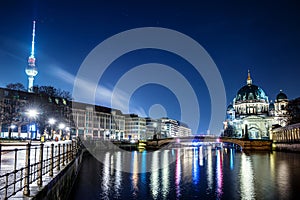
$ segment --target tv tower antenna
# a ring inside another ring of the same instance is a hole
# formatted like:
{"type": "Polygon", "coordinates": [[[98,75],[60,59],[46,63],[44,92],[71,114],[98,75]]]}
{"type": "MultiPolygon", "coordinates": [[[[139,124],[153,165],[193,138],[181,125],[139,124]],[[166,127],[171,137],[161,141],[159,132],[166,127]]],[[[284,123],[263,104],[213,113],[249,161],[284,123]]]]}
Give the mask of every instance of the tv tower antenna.
{"type": "Polygon", "coordinates": [[[28,92],[33,92],[33,84],[34,78],[38,73],[35,63],[36,60],[34,56],[34,48],[35,40],[35,25],[36,21],[33,21],[32,39],[31,54],[28,59],[28,65],[25,70],[26,73],[28,77],[28,92]]]}

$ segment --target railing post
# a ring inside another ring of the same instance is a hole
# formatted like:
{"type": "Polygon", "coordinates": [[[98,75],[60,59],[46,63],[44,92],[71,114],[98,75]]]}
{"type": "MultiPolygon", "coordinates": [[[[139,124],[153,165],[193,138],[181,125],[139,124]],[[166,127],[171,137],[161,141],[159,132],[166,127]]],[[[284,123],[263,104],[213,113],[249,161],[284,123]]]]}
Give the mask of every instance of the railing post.
{"type": "Polygon", "coordinates": [[[66,145],[67,150],[66,148],[66,150],[67,154],[66,152],[66,165],[69,161],[70,151],[70,148],[68,147],[70,147],[68,143],[66,145]]]}
{"type": "Polygon", "coordinates": [[[60,148],[61,144],[59,142],[58,147],[58,153],[57,157],[58,155],[57,160],[57,169],[59,172],[60,168],[60,148]]]}
{"type": "Polygon", "coordinates": [[[72,153],[73,155],[72,150],[72,140],[70,145],[69,143],[69,161],[73,160],[72,159],[72,153]]]}
{"type": "Polygon", "coordinates": [[[26,151],[25,166],[24,183],[24,187],[23,194],[27,196],[30,195],[29,183],[30,177],[30,153],[31,143],[29,142],[26,146],[26,151]]]}
{"type": "Polygon", "coordinates": [[[31,176],[31,180],[32,182],[32,178],[34,181],[36,177],[36,171],[37,167],[36,163],[37,163],[36,159],[37,155],[37,147],[35,147],[34,161],[33,172],[32,171],[33,175],[33,178],[31,176]]]}
{"type": "Polygon", "coordinates": [[[72,140],[72,158],[73,160],[76,156],[76,145],[75,141],[72,140]]]}
{"type": "Polygon", "coordinates": [[[66,158],[65,153],[66,153],[65,148],[65,144],[63,144],[62,147],[63,148],[62,153],[62,158],[63,156],[62,161],[62,166],[65,166],[65,156],[66,158]]]}
{"type": "Polygon", "coordinates": [[[7,199],[8,189],[8,180],[9,182],[8,178],[8,174],[6,174],[5,185],[5,190],[4,199],[7,199]]]}
{"type": "Polygon", "coordinates": [[[53,174],[53,169],[54,155],[54,145],[52,142],[51,146],[50,155],[50,167],[49,176],[51,176],[52,178],[53,174]]]}
{"type": "Polygon", "coordinates": [[[17,161],[17,154],[18,150],[19,149],[15,148],[15,155],[14,170],[14,187],[13,191],[15,194],[16,184],[16,175],[17,161]]]}
{"type": "Polygon", "coordinates": [[[42,186],[42,180],[43,172],[42,174],[43,170],[43,149],[44,145],[42,142],[40,145],[39,163],[38,175],[38,179],[37,184],[40,186],[42,186]]]}

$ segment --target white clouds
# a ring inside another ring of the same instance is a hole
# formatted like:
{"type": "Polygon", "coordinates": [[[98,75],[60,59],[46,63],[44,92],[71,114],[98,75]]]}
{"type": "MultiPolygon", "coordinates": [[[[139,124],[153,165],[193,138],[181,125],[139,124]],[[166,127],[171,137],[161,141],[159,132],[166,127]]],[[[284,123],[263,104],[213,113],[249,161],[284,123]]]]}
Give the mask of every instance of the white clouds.
{"type": "MultiPolygon", "coordinates": [[[[147,115],[145,111],[142,107],[138,106],[131,106],[129,109],[128,100],[127,98],[130,98],[126,92],[119,90],[118,89],[118,93],[115,93],[113,97],[115,99],[112,99],[113,87],[109,87],[102,85],[98,85],[96,91],[93,89],[95,85],[95,83],[91,82],[87,79],[83,80],[82,79],[80,80],[81,86],[81,90],[78,96],[73,96],[73,97],[75,101],[99,105],[108,107],[112,107],[112,102],[114,106],[113,108],[121,110],[124,114],[129,113],[134,113],[140,115],[138,116],[146,117],[147,115]],[[84,97],[91,96],[92,95],[86,95],[88,94],[94,94],[95,99],[88,99],[84,97]]],[[[57,77],[63,81],[67,84],[71,85],[73,87],[74,82],[76,78],[76,76],[60,68],[56,67],[53,70],[57,77]]]]}

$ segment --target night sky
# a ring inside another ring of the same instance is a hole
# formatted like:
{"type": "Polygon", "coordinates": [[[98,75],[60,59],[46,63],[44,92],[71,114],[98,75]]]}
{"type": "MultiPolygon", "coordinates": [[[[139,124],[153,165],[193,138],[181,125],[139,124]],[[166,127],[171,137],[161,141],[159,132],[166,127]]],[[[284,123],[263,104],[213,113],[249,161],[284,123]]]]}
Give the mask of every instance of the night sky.
{"type": "MultiPolygon", "coordinates": [[[[36,47],[35,55],[39,73],[35,79],[35,85],[51,85],[69,91],[73,91],[73,82],[77,72],[87,55],[100,43],[111,36],[130,29],[142,27],[162,27],[178,31],[192,38],[202,45],[212,58],[219,70],[225,85],[227,104],[231,102],[239,88],[246,84],[247,70],[250,69],[253,83],[261,87],[269,97],[270,100],[274,100],[280,89],[286,93],[289,99],[299,97],[300,73],[300,16],[299,12],[300,6],[296,1],[231,1],[205,3],[197,1],[67,1],[23,1],[5,0],[0,2],[0,87],[5,87],[7,83],[20,82],[27,86],[27,77],[25,73],[25,69],[31,48],[32,21],[36,20],[36,47]]],[[[195,73],[187,61],[169,52],[151,49],[133,51],[123,56],[113,62],[99,82],[99,86],[110,92],[122,74],[136,66],[148,63],[160,63],[170,66],[179,71],[191,84],[198,98],[201,117],[198,133],[205,133],[209,123],[211,107],[209,93],[205,83],[201,76],[195,73]]],[[[150,115],[154,117],[162,113],[162,106],[165,110],[165,114],[171,118],[180,119],[179,101],[171,90],[158,84],[149,84],[140,87],[131,97],[130,104],[130,111],[145,116],[149,115],[149,108],[156,104],[163,105],[150,115]]],[[[96,100],[98,105],[110,106],[104,95],[96,100]]],[[[225,109],[218,112],[225,114],[225,109]]]]}

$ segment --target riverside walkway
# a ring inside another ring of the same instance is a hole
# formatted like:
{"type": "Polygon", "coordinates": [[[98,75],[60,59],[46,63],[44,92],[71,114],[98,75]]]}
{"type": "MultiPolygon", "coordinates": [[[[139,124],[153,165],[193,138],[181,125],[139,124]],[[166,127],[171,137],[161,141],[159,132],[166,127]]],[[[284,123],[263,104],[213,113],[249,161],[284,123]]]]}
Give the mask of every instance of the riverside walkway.
{"type": "Polygon", "coordinates": [[[0,143],[0,195],[1,199],[31,199],[62,170],[74,159],[79,148],[77,141],[67,140],[66,141],[48,142],[43,143],[35,141],[18,142],[10,143],[0,143]]]}

